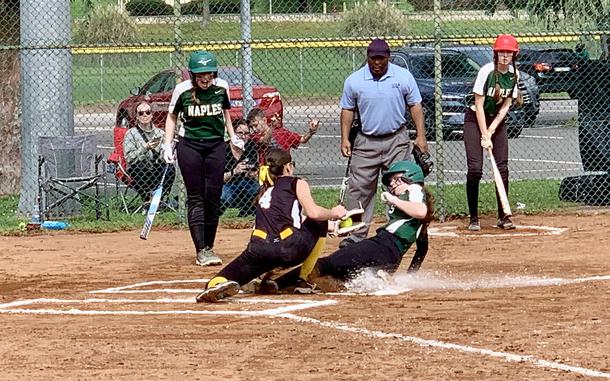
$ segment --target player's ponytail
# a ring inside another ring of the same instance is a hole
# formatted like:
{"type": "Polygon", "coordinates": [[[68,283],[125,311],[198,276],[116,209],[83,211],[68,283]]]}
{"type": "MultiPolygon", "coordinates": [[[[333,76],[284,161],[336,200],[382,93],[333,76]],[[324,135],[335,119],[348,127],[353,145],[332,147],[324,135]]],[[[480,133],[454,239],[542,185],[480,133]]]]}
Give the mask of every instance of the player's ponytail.
{"type": "Polygon", "coordinates": [[[265,164],[259,168],[259,183],[261,186],[259,193],[259,197],[265,193],[269,187],[271,187],[283,173],[284,166],[292,161],[292,159],[289,151],[273,148],[268,151],[265,158],[265,164]]]}
{"type": "Polygon", "coordinates": [[[422,185],[426,198],[426,203],[427,211],[426,215],[422,221],[422,224],[429,225],[429,223],[433,220],[435,209],[434,197],[430,191],[424,186],[422,185]]]}
{"type": "Polygon", "coordinates": [[[514,73],[514,85],[513,90],[516,86],[517,92],[517,96],[515,99],[515,104],[519,107],[523,106],[524,101],[523,94],[521,90],[518,85],[519,83],[519,74],[516,63],[517,53],[513,53],[513,57],[512,62],[514,73]]]}

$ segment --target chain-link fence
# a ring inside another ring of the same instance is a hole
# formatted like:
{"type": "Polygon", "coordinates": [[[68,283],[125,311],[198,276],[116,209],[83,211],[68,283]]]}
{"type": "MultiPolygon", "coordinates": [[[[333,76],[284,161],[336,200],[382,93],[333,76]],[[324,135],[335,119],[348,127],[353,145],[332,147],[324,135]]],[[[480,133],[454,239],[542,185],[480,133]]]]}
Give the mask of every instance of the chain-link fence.
{"type": "MultiPolygon", "coordinates": [[[[422,94],[426,135],[436,167],[426,181],[434,187],[440,218],[459,210],[447,192],[453,187],[462,187],[466,180],[466,158],[463,139],[464,119],[479,68],[494,60],[491,46],[498,33],[513,33],[520,42],[520,52],[516,59],[523,105],[511,107],[506,120],[510,151],[508,162],[511,182],[529,182],[528,193],[552,187],[560,200],[597,205],[610,204],[609,166],[610,144],[608,36],[610,32],[610,6],[586,0],[573,7],[572,2],[535,0],[521,2],[469,1],[395,1],[391,2],[284,0],[196,0],[179,4],[160,0],[105,1],[97,0],[6,0],[0,7],[2,58],[2,127],[3,139],[0,172],[3,194],[21,192],[19,211],[29,215],[41,194],[48,191],[39,158],[41,136],[93,135],[104,165],[94,173],[106,187],[111,207],[129,213],[143,211],[151,191],[156,188],[166,167],[159,158],[162,132],[175,83],[189,79],[185,61],[193,50],[213,51],[221,66],[218,73],[228,84],[234,122],[255,106],[262,109],[271,128],[286,128],[283,140],[291,140],[298,174],[307,178],[314,187],[338,189],[347,161],[340,153],[339,100],[346,77],[365,63],[367,45],[375,36],[384,36],[392,48],[391,63],[410,69],[422,94]],[[311,119],[320,120],[319,129],[312,128],[311,119]],[[148,120],[159,130],[149,128],[148,120]]],[[[257,188],[255,174],[257,152],[242,156],[254,162],[228,160],[222,200],[226,215],[252,215],[251,200],[257,188]]],[[[165,208],[179,211],[182,204],[180,172],[166,177],[165,208]]],[[[244,125],[237,130],[246,141],[255,127],[244,125]]],[[[513,207],[520,207],[520,194],[509,193],[513,207]]],[[[493,181],[487,163],[482,180],[493,181]]],[[[227,142],[227,158],[237,154],[227,142]]],[[[53,195],[50,203],[64,196],[53,195]]]]}

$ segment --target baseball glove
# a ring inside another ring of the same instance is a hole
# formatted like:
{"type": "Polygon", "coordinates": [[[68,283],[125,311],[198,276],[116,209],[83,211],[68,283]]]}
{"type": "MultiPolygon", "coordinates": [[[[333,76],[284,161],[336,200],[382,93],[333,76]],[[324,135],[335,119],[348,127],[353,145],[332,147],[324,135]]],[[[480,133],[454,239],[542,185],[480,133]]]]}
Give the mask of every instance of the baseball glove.
{"type": "Polygon", "coordinates": [[[347,211],[346,215],[342,219],[334,221],[329,221],[333,224],[333,228],[329,232],[330,237],[341,237],[346,235],[367,225],[362,221],[364,210],[365,209],[359,208],[347,211]]]}
{"type": "Polygon", "coordinates": [[[428,152],[422,152],[420,148],[416,145],[414,145],[412,150],[412,154],[417,165],[421,167],[424,177],[428,175],[432,170],[434,164],[428,152]]]}

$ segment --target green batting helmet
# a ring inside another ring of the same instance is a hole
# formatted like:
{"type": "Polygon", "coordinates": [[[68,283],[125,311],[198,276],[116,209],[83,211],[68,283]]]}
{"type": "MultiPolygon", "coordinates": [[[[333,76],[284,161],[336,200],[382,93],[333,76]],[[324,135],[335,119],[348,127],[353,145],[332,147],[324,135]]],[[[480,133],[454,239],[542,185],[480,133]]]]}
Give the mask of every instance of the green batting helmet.
{"type": "Polygon", "coordinates": [[[188,68],[190,72],[195,73],[218,72],[218,63],[215,57],[212,53],[205,51],[196,51],[191,54],[188,63],[188,68]]]}
{"type": "Polygon", "coordinates": [[[382,176],[382,183],[386,186],[390,186],[390,179],[393,174],[399,173],[403,173],[403,177],[407,177],[415,183],[424,183],[424,175],[421,168],[414,162],[405,160],[402,160],[391,164],[386,172],[382,176]]]}

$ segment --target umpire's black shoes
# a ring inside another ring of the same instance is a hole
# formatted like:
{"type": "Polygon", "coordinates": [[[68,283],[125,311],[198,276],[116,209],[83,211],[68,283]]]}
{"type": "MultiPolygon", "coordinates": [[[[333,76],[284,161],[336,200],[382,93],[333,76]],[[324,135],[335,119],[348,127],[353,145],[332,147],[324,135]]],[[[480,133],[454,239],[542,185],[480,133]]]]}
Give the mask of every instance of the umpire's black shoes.
{"type": "Polygon", "coordinates": [[[240,292],[240,287],[238,283],[234,281],[228,281],[217,284],[216,286],[209,288],[197,295],[196,299],[197,303],[207,302],[210,303],[215,303],[225,298],[230,297],[235,295],[240,292]]]}

